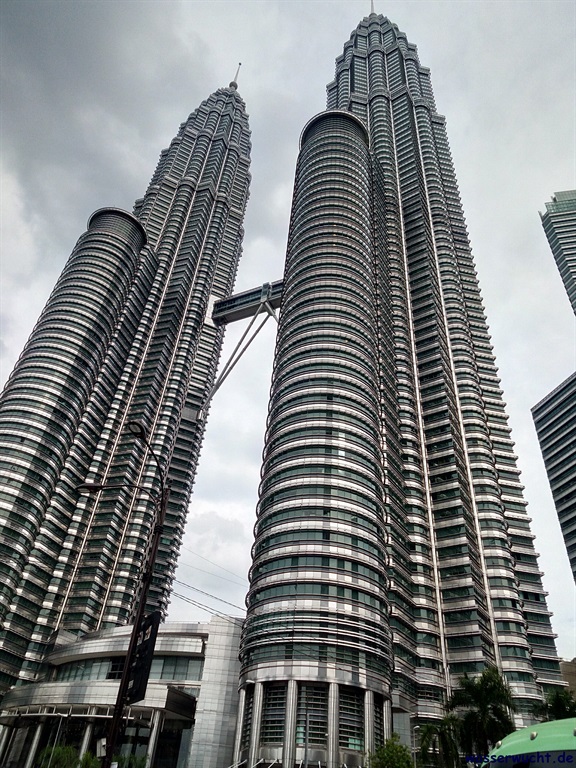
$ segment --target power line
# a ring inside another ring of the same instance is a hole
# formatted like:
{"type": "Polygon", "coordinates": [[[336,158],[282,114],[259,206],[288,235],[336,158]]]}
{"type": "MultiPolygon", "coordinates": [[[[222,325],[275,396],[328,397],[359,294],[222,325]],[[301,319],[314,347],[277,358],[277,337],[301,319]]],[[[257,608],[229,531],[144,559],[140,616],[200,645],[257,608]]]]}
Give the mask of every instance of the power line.
{"type": "Polygon", "coordinates": [[[238,606],[209,593],[206,592],[184,582],[174,579],[174,583],[176,583],[189,589],[191,589],[204,595],[230,606],[242,611],[245,611],[245,608],[238,606]]]}
{"type": "Polygon", "coordinates": [[[245,579],[241,582],[233,580],[210,571],[205,570],[181,561],[178,565],[187,567],[215,577],[243,587],[247,585],[247,579],[245,579]]]}
{"type": "Polygon", "coordinates": [[[243,620],[243,617],[232,617],[228,615],[221,613],[212,607],[198,602],[188,597],[175,592],[171,595],[180,599],[213,615],[216,615],[223,619],[224,619],[231,623],[236,624],[238,620],[243,620]]]}
{"type": "Polygon", "coordinates": [[[242,577],[235,573],[229,570],[209,559],[192,550],[188,547],[181,545],[181,549],[184,549],[190,552],[196,556],[223,570],[231,575],[237,577],[235,578],[243,579],[244,583],[246,581],[245,577],[242,577]]]}

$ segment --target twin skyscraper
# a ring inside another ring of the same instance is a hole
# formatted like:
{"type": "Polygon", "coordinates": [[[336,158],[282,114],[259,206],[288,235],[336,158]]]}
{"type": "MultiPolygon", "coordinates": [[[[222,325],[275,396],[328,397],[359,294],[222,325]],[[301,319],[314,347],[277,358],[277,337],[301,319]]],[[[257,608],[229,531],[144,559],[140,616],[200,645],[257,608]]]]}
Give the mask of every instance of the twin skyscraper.
{"type": "MultiPolygon", "coordinates": [[[[385,17],[373,13],[361,21],[338,58],[325,112],[311,119],[302,132],[291,215],[246,617],[240,648],[240,693],[235,761],[293,766],[305,760],[331,768],[358,766],[394,729],[407,734],[415,723],[442,717],[447,693],[463,674],[477,674],[488,664],[499,668],[514,690],[519,724],[560,676],[554,640],[442,116],[436,111],[429,71],[419,63],[416,47],[385,17]]],[[[131,214],[114,209],[97,210],[73,252],[0,398],[1,491],[0,684],[36,681],[57,632],[80,635],[128,622],[154,521],[149,495],[159,492],[159,467],[126,427],[135,420],[144,426],[172,487],[148,608],[166,611],[203,434],[203,413],[214,383],[224,328],[212,314],[215,303],[231,295],[240,255],[249,183],[250,134],[244,106],[234,82],[210,96],[187,120],[162,156],[148,189],[131,214]],[[79,496],[77,487],[86,482],[115,487],[79,496]]]]}

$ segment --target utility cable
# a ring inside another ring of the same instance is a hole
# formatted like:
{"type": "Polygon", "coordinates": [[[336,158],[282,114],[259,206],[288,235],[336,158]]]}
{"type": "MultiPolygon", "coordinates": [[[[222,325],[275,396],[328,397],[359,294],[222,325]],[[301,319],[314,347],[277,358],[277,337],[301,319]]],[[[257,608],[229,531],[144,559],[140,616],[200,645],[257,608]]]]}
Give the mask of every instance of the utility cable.
{"type": "Polygon", "coordinates": [[[202,594],[239,610],[245,611],[245,608],[238,606],[211,594],[197,588],[184,582],[174,579],[174,583],[178,584],[185,587],[193,590],[202,594]]]}
{"type": "Polygon", "coordinates": [[[184,549],[190,552],[196,556],[223,570],[231,575],[237,577],[235,578],[243,579],[244,583],[247,581],[245,577],[240,576],[234,572],[230,571],[222,566],[192,550],[188,547],[181,545],[180,549],[184,549]]]}
{"type": "Polygon", "coordinates": [[[178,566],[184,566],[201,572],[229,582],[235,584],[239,586],[246,586],[247,582],[247,578],[242,582],[236,581],[220,575],[213,572],[202,569],[184,562],[180,562],[178,566]]]}

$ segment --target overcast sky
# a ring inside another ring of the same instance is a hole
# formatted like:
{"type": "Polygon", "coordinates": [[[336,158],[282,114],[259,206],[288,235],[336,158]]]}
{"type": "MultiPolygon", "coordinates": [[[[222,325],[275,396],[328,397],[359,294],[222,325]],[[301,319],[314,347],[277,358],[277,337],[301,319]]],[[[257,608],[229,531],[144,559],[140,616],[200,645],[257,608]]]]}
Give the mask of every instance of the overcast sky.
{"type": "MultiPolygon", "coordinates": [[[[31,0],[0,0],[1,46],[1,383],[5,381],[90,213],[102,206],[130,208],[144,192],[162,149],[168,145],[179,125],[212,91],[231,82],[240,60],[239,91],[247,103],[253,139],[251,197],[245,222],[246,234],[237,284],[238,291],[281,277],[298,141],[303,124],[325,107],[325,86],[333,77],[335,60],[358,21],[370,12],[370,0],[31,0]]],[[[574,586],[529,409],[576,368],[576,323],[537,215],[555,191],[575,188],[576,5],[570,0],[375,0],[375,11],[387,15],[418,46],[421,64],[431,68],[438,110],[447,117],[447,128],[526,491],[560,654],[567,659],[576,656],[574,586]]],[[[177,578],[238,608],[178,584],[175,592],[221,612],[240,615],[246,589],[275,333],[271,320],[214,399],[177,578]]],[[[174,596],[169,619],[205,620],[210,614],[174,596]]],[[[228,331],[227,350],[243,328],[228,331]]]]}

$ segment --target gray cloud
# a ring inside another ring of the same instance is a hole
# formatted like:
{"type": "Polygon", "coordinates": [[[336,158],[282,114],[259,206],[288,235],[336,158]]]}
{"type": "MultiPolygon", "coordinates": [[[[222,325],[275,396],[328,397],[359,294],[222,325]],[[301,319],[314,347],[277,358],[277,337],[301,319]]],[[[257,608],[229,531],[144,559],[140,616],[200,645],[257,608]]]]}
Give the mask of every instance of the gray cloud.
{"type": "MultiPolygon", "coordinates": [[[[243,61],[238,87],[247,104],[253,135],[253,180],[242,262],[237,285],[240,289],[281,277],[294,168],[302,126],[325,105],[325,87],[334,74],[334,60],[361,17],[369,12],[369,0],[126,0],[91,2],[4,0],[0,3],[2,74],[2,208],[1,379],[6,378],[90,212],[106,204],[129,208],[145,189],[162,148],[168,145],[179,124],[210,92],[232,80],[238,61],[243,61]]],[[[530,415],[530,407],[575,369],[575,320],[537,217],[554,191],[575,187],[575,9],[569,0],[427,0],[376,0],[376,11],[387,14],[418,45],[421,63],[430,67],[439,111],[446,115],[450,141],[530,507],[561,654],[576,657],[573,630],[576,612],[571,576],[530,415]]],[[[244,577],[248,568],[274,342],[271,323],[214,399],[186,536],[189,548],[244,577]]],[[[203,566],[184,548],[181,580],[242,606],[243,588],[188,567],[203,566]]],[[[174,599],[171,616],[195,618],[192,608],[174,599]]],[[[240,331],[230,328],[227,350],[240,331]]]]}

